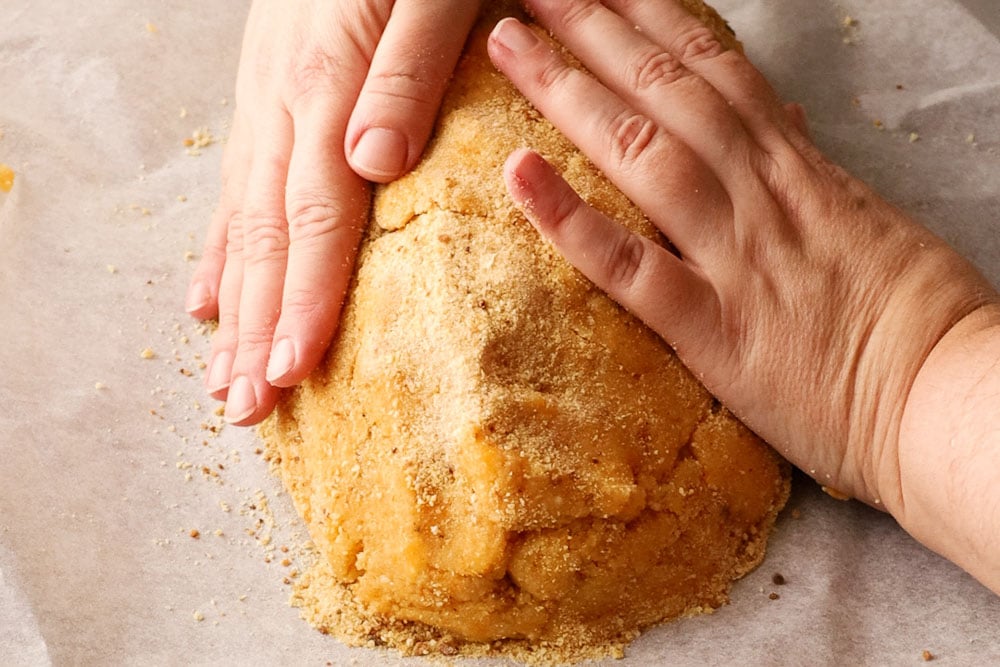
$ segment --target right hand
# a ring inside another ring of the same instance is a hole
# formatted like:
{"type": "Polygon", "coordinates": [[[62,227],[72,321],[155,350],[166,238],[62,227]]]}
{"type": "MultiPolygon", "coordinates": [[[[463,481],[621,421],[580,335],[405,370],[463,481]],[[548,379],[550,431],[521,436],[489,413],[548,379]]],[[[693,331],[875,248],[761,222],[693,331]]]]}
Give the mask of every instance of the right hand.
{"type": "Polygon", "coordinates": [[[212,397],[227,401],[225,419],[239,425],[255,424],[267,416],[277,401],[278,389],[300,383],[320,361],[334,334],[371,199],[366,180],[386,182],[414,167],[428,138],[446,86],[480,7],[478,0],[301,0],[289,3],[278,0],[254,0],[247,23],[236,86],[236,114],[223,159],[221,200],[209,227],[202,258],[191,281],[185,309],[197,318],[220,318],[204,383],[212,397]]]}

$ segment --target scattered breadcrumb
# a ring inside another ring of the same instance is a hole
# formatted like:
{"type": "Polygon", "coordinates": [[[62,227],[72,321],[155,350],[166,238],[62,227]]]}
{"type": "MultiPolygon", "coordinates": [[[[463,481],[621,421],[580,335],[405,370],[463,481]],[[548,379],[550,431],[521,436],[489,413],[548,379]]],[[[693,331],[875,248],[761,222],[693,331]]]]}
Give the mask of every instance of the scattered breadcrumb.
{"type": "Polygon", "coordinates": [[[108,387],[102,382],[97,381],[94,386],[95,390],[100,391],[105,389],[108,387]]]}
{"type": "Polygon", "coordinates": [[[775,592],[771,592],[768,596],[769,600],[770,600],[774,601],[780,599],[780,595],[779,594],[775,592]]]}
{"type": "Polygon", "coordinates": [[[935,657],[931,651],[927,650],[922,650],[922,658],[926,663],[935,659],[935,657]]]}
{"type": "Polygon", "coordinates": [[[831,497],[837,500],[844,501],[850,500],[851,496],[847,494],[832,487],[822,485],[821,488],[822,491],[831,497]]]}
{"type": "Polygon", "coordinates": [[[180,107],[179,113],[179,117],[183,119],[184,117],[185,119],[188,113],[186,108],[184,107],[180,107]]]}
{"type": "Polygon", "coordinates": [[[13,169],[6,164],[0,163],[0,191],[9,192],[12,190],[15,177],[15,173],[13,169]]]}
{"type": "Polygon", "coordinates": [[[146,31],[151,34],[159,33],[159,28],[151,22],[147,22],[145,25],[146,31]]]}
{"type": "Polygon", "coordinates": [[[920,140],[920,135],[916,132],[911,132],[909,135],[909,142],[911,143],[915,143],[920,140]]]}
{"type": "Polygon", "coordinates": [[[147,360],[152,359],[156,357],[156,355],[152,348],[146,346],[140,353],[140,357],[147,360]]]}
{"type": "Polygon", "coordinates": [[[196,610],[193,614],[193,618],[196,622],[200,622],[204,620],[204,616],[202,612],[196,610]]]}
{"type": "Polygon", "coordinates": [[[841,21],[840,27],[843,35],[842,40],[844,44],[850,45],[856,43],[856,38],[857,30],[860,24],[858,20],[847,14],[841,21]]]}
{"type": "Polygon", "coordinates": [[[191,529],[189,532],[189,536],[193,539],[199,539],[200,537],[200,531],[196,529],[191,529]]]}
{"type": "Polygon", "coordinates": [[[188,199],[186,195],[180,194],[182,195],[177,195],[176,200],[179,202],[183,203],[187,201],[188,199]]]}
{"type": "Polygon", "coordinates": [[[106,267],[107,271],[111,274],[116,274],[118,271],[116,265],[110,264],[109,263],[106,267]]]}
{"type": "Polygon", "coordinates": [[[772,577],[772,583],[779,586],[782,586],[786,584],[786,580],[784,576],[780,573],[775,573],[772,577]]]}
{"type": "Polygon", "coordinates": [[[218,140],[215,136],[211,134],[207,127],[201,127],[194,130],[191,136],[183,140],[183,144],[186,148],[186,153],[190,156],[197,156],[201,155],[201,149],[217,142],[218,140]]]}
{"type": "Polygon", "coordinates": [[[188,262],[194,260],[196,256],[194,252],[190,250],[186,250],[184,254],[184,260],[188,262]]]}

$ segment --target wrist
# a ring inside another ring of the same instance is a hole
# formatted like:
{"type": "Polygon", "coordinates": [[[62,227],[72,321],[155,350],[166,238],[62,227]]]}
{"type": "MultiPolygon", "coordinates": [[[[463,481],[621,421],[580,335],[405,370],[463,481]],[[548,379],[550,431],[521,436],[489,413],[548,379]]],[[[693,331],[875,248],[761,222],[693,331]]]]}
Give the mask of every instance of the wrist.
{"type": "Polygon", "coordinates": [[[974,310],[950,329],[932,350],[914,380],[901,421],[898,443],[898,496],[890,511],[903,528],[924,544],[959,565],[1000,593],[1000,572],[996,563],[1000,548],[1000,412],[995,399],[1000,391],[1000,303],[994,302],[974,310]]]}

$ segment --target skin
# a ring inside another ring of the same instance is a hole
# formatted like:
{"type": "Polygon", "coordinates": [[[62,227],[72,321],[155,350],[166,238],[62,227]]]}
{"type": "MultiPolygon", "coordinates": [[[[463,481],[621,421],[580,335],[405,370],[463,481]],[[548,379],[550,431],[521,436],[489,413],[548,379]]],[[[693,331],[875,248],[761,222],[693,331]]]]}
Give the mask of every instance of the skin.
{"type": "MultiPolygon", "coordinates": [[[[489,40],[495,66],[648,215],[675,249],[638,237],[586,205],[541,156],[523,148],[510,156],[503,172],[511,195],[537,229],[586,276],[660,334],[715,395],[755,431],[820,483],[889,512],[915,537],[1000,592],[1000,295],[972,266],[932,234],[822,156],[809,140],[802,107],[782,104],[758,71],[740,54],[724,50],[704,27],[671,0],[528,1],[530,10],[592,73],[570,68],[541,38],[511,18],[500,23],[489,40]]],[[[279,388],[296,384],[318,363],[334,332],[369,199],[366,181],[388,181],[412,167],[423,149],[444,88],[479,4],[464,0],[281,4],[274,0],[256,0],[248,22],[237,87],[237,111],[223,166],[223,194],[188,295],[188,310],[197,317],[221,319],[205,384],[215,398],[228,399],[226,419],[241,425],[257,423],[271,411],[279,388]],[[378,131],[373,151],[358,146],[368,128],[395,129],[402,139],[378,131]]]]}
{"type": "Polygon", "coordinates": [[[334,333],[370,200],[368,181],[385,182],[402,175],[416,163],[429,136],[445,88],[479,8],[479,2],[467,0],[353,0],[344,2],[255,0],[247,21],[236,89],[236,108],[232,130],[223,158],[221,199],[208,230],[205,248],[186,296],[186,310],[197,318],[219,318],[204,384],[214,398],[227,401],[225,419],[240,426],[258,423],[273,410],[280,388],[298,384],[319,363],[334,333]]]}
{"type": "Polygon", "coordinates": [[[504,175],[511,195],[537,229],[585,275],[661,335],[715,395],[768,442],[823,484],[890,512],[913,535],[1000,592],[1000,384],[1000,296],[973,267],[940,240],[823,157],[757,70],[739,53],[724,50],[707,29],[673,2],[531,0],[528,4],[539,21],[576,55],[593,76],[571,67],[542,38],[513,19],[501,21],[490,38],[490,54],[499,70],[649,216],[677,250],[635,235],[587,205],[540,155],[524,148],[509,156],[504,175]]]}

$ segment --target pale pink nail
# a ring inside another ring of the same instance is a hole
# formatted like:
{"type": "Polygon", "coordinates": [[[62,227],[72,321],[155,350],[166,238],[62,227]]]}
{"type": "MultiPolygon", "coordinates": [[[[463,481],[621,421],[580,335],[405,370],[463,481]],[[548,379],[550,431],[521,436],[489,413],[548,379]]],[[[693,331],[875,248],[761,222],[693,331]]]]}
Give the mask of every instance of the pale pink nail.
{"type": "Polygon", "coordinates": [[[187,313],[192,313],[206,306],[211,301],[211,294],[205,283],[199,281],[190,286],[187,293],[185,303],[185,309],[187,313]]]}
{"type": "Polygon", "coordinates": [[[289,338],[281,338],[273,347],[268,363],[266,374],[266,379],[272,384],[280,380],[294,368],[296,360],[296,352],[294,342],[289,338]]]}
{"type": "Polygon", "coordinates": [[[206,382],[208,393],[213,394],[229,387],[234,358],[232,353],[228,351],[221,351],[213,357],[206,382]]]}
{"type": "Polygon", "coordinates": [[[492,37],[502,45],[514,53],[518,53],[526,51],[536,45],[539,41],[538,37],[529,29],[514,18],[506,18],[498,23],[493,32],[492,37]]]}
{"type": "Polygon", "coordinates": [[[351,156],[351,160],[355,167],[374,175],[379,176],[393,177],[401,173],[406,166],[407,152],[407,139],[399,132],[392,129],[375,127],[365,131],[356,144],[351,156]]]}
{"type": "Polygon", "coordinates": [[[257,410],[257,401],[253,385],[248,377],[240,375],[234,379],[229,389],[224,418],[228,423],[235,423],[245,420],[257,410]]]}

